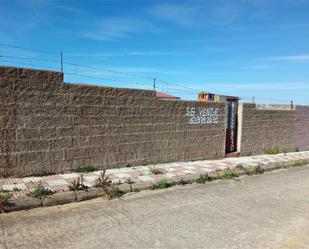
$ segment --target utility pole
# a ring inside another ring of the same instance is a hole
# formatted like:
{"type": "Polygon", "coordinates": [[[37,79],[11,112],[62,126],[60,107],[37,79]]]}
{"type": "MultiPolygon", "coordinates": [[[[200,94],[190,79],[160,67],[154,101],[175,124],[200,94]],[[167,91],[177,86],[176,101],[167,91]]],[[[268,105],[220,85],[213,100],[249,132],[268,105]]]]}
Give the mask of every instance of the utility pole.
{"type": "Polygon", "coordinates": [[[63,52],[61,50],[61,71],[63,74],[63,52]]]}
{"type": "Polygon", "coordinates": [[[156,91],[156,78],[154,78],[153,81],[153,90],[156,91]]]}
{"type": "Polygon", "coordinates": [[[253,103],[255,103],[255,97],[253,95],[252,102],[253,103]]]}

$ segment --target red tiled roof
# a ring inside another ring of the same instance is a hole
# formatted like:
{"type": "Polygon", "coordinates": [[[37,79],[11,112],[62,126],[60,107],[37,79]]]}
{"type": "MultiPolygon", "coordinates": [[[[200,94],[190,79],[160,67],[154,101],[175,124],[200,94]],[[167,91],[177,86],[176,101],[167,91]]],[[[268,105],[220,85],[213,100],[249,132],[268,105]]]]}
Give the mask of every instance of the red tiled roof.
{"type": "Polygon", "coordinates": [[[178,97],[164,93],[158,92],[156,92],[156,96],[157,98],[172,99],[179,99],[179,97],[178,97]]]}

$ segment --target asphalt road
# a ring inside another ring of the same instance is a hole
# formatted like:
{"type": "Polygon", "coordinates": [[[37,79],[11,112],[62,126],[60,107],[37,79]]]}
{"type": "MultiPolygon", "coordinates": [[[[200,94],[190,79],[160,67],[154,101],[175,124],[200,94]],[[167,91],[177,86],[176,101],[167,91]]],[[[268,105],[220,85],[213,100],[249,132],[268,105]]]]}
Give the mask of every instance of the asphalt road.
{"type": "Polygon", "coordinates": [[[110,201],[99,199],[91,201],[66,205],[57,207],[43,208],[6,214],[0,216],[2,228],[0,235],[0,248],[16,249],[23,248],[35,249],[79,248],[85,249],[92,248],[113,248],[117,249],[128,248],[139,248],[143,249],[152,248],[246,248],[309,248],[309,166],[304,167],[278,171],[258,176],[244,177],[239,181],[233,180],[202,185],[179,186],[171,189],[159,191],[148,191],[126,196],[121,199],[110,201]]]}

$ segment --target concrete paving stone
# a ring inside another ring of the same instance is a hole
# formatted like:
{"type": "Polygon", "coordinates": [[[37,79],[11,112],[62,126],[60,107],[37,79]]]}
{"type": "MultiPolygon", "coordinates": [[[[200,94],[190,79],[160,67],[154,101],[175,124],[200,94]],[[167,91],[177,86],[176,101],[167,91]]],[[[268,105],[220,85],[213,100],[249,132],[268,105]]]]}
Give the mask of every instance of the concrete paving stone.
{"type": "Polygon", "coordinates": [[[24,183],[33,182],[39,182],[43,180],[43,178],[41,177],[25,177],[27,178],[23,178],[22,180],[24,183]]]}
{"type": "Polygon", "coordinates": [[[183,173],[186,174],[195,174],[196,172],[192,170],[183,170],[183,173]]]}
{"type": "Polygon", "coordinates": [[[84,180],[91,182],[95,182],[98,178],[98,176],[94,175],[96,176],[90,175],[86,175],[85,177],[84,175],[84,180]]]}
{"type": "Polygon", "coordinates": [[[83,184],[88,187],[93,187],[94,186],[94,182],[92,181],[84,181],[83,184]]]}
{"type": "Polygon", "coordinates": [[[58,175],[54,175],[46,176],[42,177],[42,179],[47,181],[48,180],[56,180],[63,179],[62,175],[60,174],[58,175]]]}
{"type": "Polygon", "coordinates": [[[159,181],[166,178],[166,176],[164,175],[155,175],[153,176],[152,176],[155,181],[159,181]]]}
{"type": "Polygon", "coordinates": [[[78,173],[71,173],[67,174],[62,174],[61,177],[65,179],[69,179],[76,178],[80,176],[78,173]]]}
{"type": "Polygon", "coordinates": [[[58,185],[54,186],[50,186],[49,188],[53,191],[58,192],[68,191],[69,190],[68,185],[58,185]]]}
{"type": "MultiPolygon", "coordinates": [[[[103,170],[98,171],[92,172],[93,176],[94,175],[100,176],[103,172],[103,170]]],[[[108,170],[106,170],[106,174],[109,174],[108,170]]]]}
{"type": "Polygon", "coordinates": [[[128,174],[135,178],[136,177],[140,176],[142,173],[142,172],[136,170],[131,172],[128,174]]]}
{"type": "Polygon", "coordinates": [[[188,170],[192,170],[196,168],[197,167],[193,166],[189,165],[190,166],[183,166],[184,168],[188,170]]]}
{"type": "Polygon", "coordinates": [[[14,191],[14,189],[22,190],[26,190],[27,188],[25,184],[23,183],[17,183],[13,184],[6,184],[2,186],[2,189],[6,191],[14,191]]]}
{"type": "MultiPolygon", "coordinates": [[[[167,163],[145,166],[137,166],[130,168],[125,167],[116,169],[110,169],[106,171],[106,175],[115,183],[124,182],[126,178],[132,178],[137,182],[144,182],[157,180],[162,177],[169,178],[173,178],[177,176],[184,176],[187,174],[196,174],[209,173],[218,170],[223,170],[227,168],[234,168],[237,164],[241,164],[245,167],[251,167],[259,165],[280,164],[280,162],[303,160],[309,160],[309,151],[301,152],[273,155],[265,155],[234,158],[227,158],[220,160],[207,160],[192,162],[181,162],[167,163]],[[150,167],[165,169],[165,174],[156,176],[151,174],[150,167]]],[[[66,189],[71,182],[81,175],[77,173],[67,173],[69,174],[64,174],[41,177],[11,178],[0,178],[0,185],[3,189],[7,188],[11,192],[14,187],[18,188],[18,184],[22,184],[22,191],[14,191],[14,198],[25,195],[34,189],[40,181],[43,185],[43,186],[59,190],[66,189]]],[[[86,185],[92,186],[96,178],[100,176],[103,170],[87,173],[83,173],[85,186],[86,185]]]]}
{"type": "Polygon", "coordinates": [[[174,178],[176,175],[173,173],[167,173],[164,175],[168,178],[174,178]]]}
{"type": "Polygon", "coordinates": [[[59,185],[60,186],[67,186],[68,184],[68,182],[63,179],[59,178],[61,179],[55,180],[46,180],[47,184],[52,187],[59,185]]]}
{"type": "Polygon", "coordinates": [[[113,184],[120,184],[125,182],[125,180],[123,179],[113,179],[111,180],[113,184]]]}
{"type": "Polygon", "coordinates": [[[215,171],[209,168],[201,168],[201,171],[204,172],[208,173],[213,171],[215,171]]]}
{"type": "Polygon", "coordinates": [[[114,173],[115,176],[119,178],[131,178],[132,176],[130,174],[126,173],[114,173]]]}
{"type": "Polygon", "coordinates": [[[166,172],[172,172],[176,171],[176,169],[171,167],[172,168],[167,169],[166,172]]]}
{"type": "Polygon", "coordinates": [[[146,181],[144,182],[149,181],[154,181],[153,177],[145,175],[141,176],[139,176],[138,179],[142,181],[146,181]]]}

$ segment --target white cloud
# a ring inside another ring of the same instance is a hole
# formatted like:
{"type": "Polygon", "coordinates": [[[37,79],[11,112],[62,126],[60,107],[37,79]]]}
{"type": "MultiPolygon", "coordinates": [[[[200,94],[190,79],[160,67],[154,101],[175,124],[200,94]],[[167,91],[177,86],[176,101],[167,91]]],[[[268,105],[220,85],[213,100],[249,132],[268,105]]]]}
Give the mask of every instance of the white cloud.
{"type": "Polygon", "coordinates": [[[268,82],[270,83],[265,82],[263,83],[240,83],[220,84],[207,84],[208,87],[218,87],[231,90],[282,90],[309,90],[309,82],[274,82],[268,82]]]}
{"type": "Polygon", "coordinates": [[[302,55],[297,55],[283,56],[271,57],[267,59],[278,61],[287,61],[304,62],[309,61],[309,54],[300,54],[302,55]]]}
{"type": "Polygon", "coordinates": [[[265,70],[272,69],[273,67],[269,65],[250,65],[252,66],[247,66],[241,67],[241,69],[246,70],[265,70]]]}
{"type": "Polygon", "coordinates": [[[229,26],[247,13],[247,10],[248,6],[243,4],[236,1],[219,1],[217,2],[213,2],[215,3],[209,10],[210,15],[211,19],[211,23],[215,25],[221,25],[225,26],[225,25],[229,26]]]}
{"type": "Polygon", "coordinates": [[[185,53],[178,52],[160,51],[125,51],[121,52],[116,52],[104,53],[100,52],[92,53],[66,53],[66,56],[71,57],[96,57],[100,58],[117,57],[122,57],[131,56],[135,57],[148,56],[178,56],[185,55],[185,53]]]}
{"type": "Polygon", "coordinates": [[[75,7],[71,5],[66,5],[58,4],[60,5],[55,5],[52,7],[56,7],[54,8],[61,10],[75,14],[87,14],[87,12],[85,10],[75,7]]]}
{"type": "Polygon", "coordinates": [[[177,24],[181,26],[190,27],[196,25],[197,23],[198,25],[200,12],[198,7],[181,4],[169,3],[163,3],[152,6],[149,10],[150,14],[160,19],[166,20],[177,24]]]}
{"type": "Polygon", "coordinates": [[[105,40],[118,40],[118,39],[130,37],[130,36],[145,32],[158,32],[157,28],[149,22],[137,18],[123,17],[115,18],[110,18],[103,20],[97,24],[96,30],[83,34],[87,37],[96,40],[104,41],[105,40]]]}

